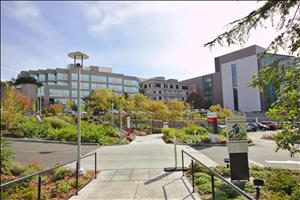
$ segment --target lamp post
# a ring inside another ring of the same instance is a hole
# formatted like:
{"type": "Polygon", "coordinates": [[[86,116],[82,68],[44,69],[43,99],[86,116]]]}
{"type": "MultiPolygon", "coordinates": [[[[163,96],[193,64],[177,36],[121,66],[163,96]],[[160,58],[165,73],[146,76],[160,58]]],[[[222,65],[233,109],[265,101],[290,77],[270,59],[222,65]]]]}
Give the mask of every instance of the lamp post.
{"type": "Polygon", "coordinates": [[[74,68],[77,68],[78,81],[77,88],[77,103],[78,107],[77,108],[77,153],[78,171],[79,169],[78,173],[79,175],[83,175],[84,173],[84,169],[80,167],[82,166],[80,165],[81,149],[81,129],[80,131],[81,113],[80,102],[81,98],[80,93],[81,88],[80,87],[80,76],[81,70],[83,66],[83,60],[88,59],[89,57],[89,56],[81,52],[72,52],[68,54],[68,57],[72,58],[74,61],[74,68]],[[78,60],[82,61],[81,62],[76,64],[77,59],[78,60]]]}
{"type": "Polygon", "coordinates": [[[121,126],[123,126],[122,119],[122,111],[123,113],[122,108],[122,93],[120,96],[120,130],[121,132],[123,127],[121,126]]]}

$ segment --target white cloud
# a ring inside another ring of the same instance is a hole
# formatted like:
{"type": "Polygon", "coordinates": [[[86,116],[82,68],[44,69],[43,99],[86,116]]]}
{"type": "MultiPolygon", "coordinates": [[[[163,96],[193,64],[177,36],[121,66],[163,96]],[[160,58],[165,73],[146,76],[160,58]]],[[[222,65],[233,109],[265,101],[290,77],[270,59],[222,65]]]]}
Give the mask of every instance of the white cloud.
{"type": "Polygon", "coordinates": [[[47,40],[52,40],[55,38],[61,37],[58,33],[44,18],[39,7],[36,3],[28,1],[8,1],[1,3],[1,4],[3,8],[3,14],[16,20],[21,24],[26,27],[32,30],[36,33],[43,37],[47,40]]]}
{"type": "Polygon", "coordinates": [[[40,14],[40,10],[33,2],[27,1],[18,1],[12,2],[14,1],[11,1],[7,2],[3,2],[1,3],[2,7],[7,14],[21,21],[25,21],[31,18],[38,18],[40,14]]]}
{"type": "Polygon", "coordinates": [[[172,10],[172,5],[168,2],[93,2],[88,4],[84,4],[83,10],[87,18],[90,22],[89,29],[92,32],[101,32],[106,30],[114,26],[116,26],[126,22],[131,19],[133,19],[151,13],[165,13],[172,10]]]}

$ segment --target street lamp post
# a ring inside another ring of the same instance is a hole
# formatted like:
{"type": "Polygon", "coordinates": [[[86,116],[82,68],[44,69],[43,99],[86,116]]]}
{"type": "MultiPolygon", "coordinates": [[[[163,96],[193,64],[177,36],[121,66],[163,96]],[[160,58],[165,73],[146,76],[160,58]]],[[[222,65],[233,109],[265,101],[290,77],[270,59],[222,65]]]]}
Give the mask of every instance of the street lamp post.
{"type": "Polygon", "coordinates": [[[89,56],[81,52],[72,52],[67,55],[71,58],[74,59],[74,68],[76,68],[78,69],[77,73],[78,77],[77,92],[77,106],[78,104],[77,111],[77,155],[78,169],[79,169],[78,173],[79,175],[83,175],[84,174],[84,170],[85,169],[81,168],[80,162],[81,152],[81,129],[80,131],[81,124],[80,126],[81,120],[81,113],[80,102],[81,98],[80,93],[81,88],[80,87],[80,73],[83,66],[83,60],[88,59],[89,57],[89,56]],[[76,65],[76,59],[81,60],[81,63],[77,63],[76,65]]]}
{"type": "Polygon", "coordinates": [[[123,127],[122,120],[122,93],[120,96],[120,131],[122,131],[122,125],[123,127]]]}

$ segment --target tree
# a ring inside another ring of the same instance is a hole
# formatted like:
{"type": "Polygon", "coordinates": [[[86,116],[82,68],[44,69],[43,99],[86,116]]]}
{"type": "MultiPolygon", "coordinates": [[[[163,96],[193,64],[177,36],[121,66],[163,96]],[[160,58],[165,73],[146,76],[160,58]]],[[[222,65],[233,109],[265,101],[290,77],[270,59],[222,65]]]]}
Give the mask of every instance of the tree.
{"type": "Polygon", "coordinates": [[[149,101],[148,97],[144,96],[143,94],[137,93],[136,94],[132,94],[132,95],[128,97],[127,102],[124,107],[125,107],[125,110],[135,119],[147,119],[148,114],[146,112],[147,108],[149,105],[149,101]]]}
{"type": "Polygon", "coordinates": [[[271,19],[272,23],[272,26],[277,28],[277,30],[281,32],[271,43],[268,48],[268,50],[272,50],[276,52],[279,46],[284,49],[288,49],[289,53],[298,56],[300,55],[299,48],[300,50],[300,4],[298,0],[282,0],[274,1],[270,0],[265,2],[262,6],[255,10],[251,12],[246,16],[240,19],[234,21],[228,24],[228,30],[221,34],[211,41],[203,45],[211,47],[216,44],[223,45],[225,44],[229,46],[233,44],[244,44],[250,35],[251,30],[255,29],[259,26],[263,26],[267,19],[271,19]],[[279,16],[279,20],[275,24],[274,22],[276,21],[275,16],[279,16]]]}
{"type": "Polygon", "coordinates": [[[183,113],[186,108],[185,104],[181,101],[177,100],[169,100],[169,102],[168,100],[166,104],[167,106],[169,111],[169,115],[170,119],[171,119],[175,120],[173,119],[179,118],[183,116],[183,113]]]}
{"type": "Polygon", "coordinates": [[[1,102],[1,108],[2,112],[1,117],[1,128],[7,129],[11,129],[12,128],[18,123],[22,120],[24,114],[31,108],[31,104],[29,98],[14,90],[16,89],[11,85],[7,84],[6,86],[5,95],[1,102]]]}
{"type": "Polygon", "coordinates": [[[187,96],[187,98],[186,102],[190,103],[193,107],[195,110],[195,108],[199,108],[203,107],[203,100],[201,96],[197,93],[193,91],[187,96]]]}
{"type": "MultiPolygon", "coordinates": [[[[300,97],[299,92],[299,82],[300,78],[299,73],[299,64],[297,64],[297,59],[292,63],[288,63],[283,65],[276,61],[273,66],[267,66],[259,70],[258,74],[254,75],[249,84],[252,87],[258,87],[262,93],[265,85],[269,85],[276,88],[276,93],[278,100],[272,104],[267,114],[271,119],[279,121],[282,125],[283,128],[282,132],[275,137],[278,148],[275,150],[284,149],[289,150],[292,157],[295,153],[299,153],[299,144],[295,144],[300,140],[299,131],[300,129],[299,124],[300,118],[299,101],[300,97]]],[[[272,26],[275,26],[274,20],[274,16],[279,16],[279,20],[276,24],[277,29],[281,31],[281,32],[270,44],[266,51],[271,50],[275,53],[280,48],[287,49],[290,55],[300,56],[300,4],[298,0],[276,1],[269,0],[256,10],[253,11],[246,16],[229,24],[229,30],[221,34],[211,41],[203,45],[213,47],[217,43],[221,45],[227,44],[229,46],[238,43],[243,44],[249,36],[252,29],[256,29],[258,25],[263,26],[265,21],[268,19],[272,19],[272,26]]]]}
{"type": "Polygon", "coordinates": [[[231,110],[230,110],[226,108],[222,108],[219,104],[215,104],[215,105],[210,106],[209,110],[212,112],[217,112],[218,118],[221,119],[226,119],[224,118],[228,117],[232,116],[232,114],[231,110]]]}
{"type": "Polygon", "coordinates": [[[147,109],[147,111],[152,113],[153,119],[159,120],[163,120],[163,121],[167,119],[169,114],[168,107],[166,105],[163,101],[156,101],[150,100],[147,109]]]}
{"type": "Polygon", "coordinates": [[[118,99],[117,95],[113,92],[106,88],[102,88],[104,89],[97,89],[92,92],[87,98],[87,107],[92,109],[94,112],[105,111],[110,110],[113,101],[114,105],[118,105],[118,99]]]}
{"type": "Polygon", "coordinates": [[[24,84],[28,83],[38,85],[36,86],[40,86],[43,85],[34,78],[35,77],[30,76],[21,76],[17,78],[14,83],[16,85],[24,84]]]}
{"type": "Polygon", "coordinates": [[[264,85],[272,85],[275,89],[277,97],[277,101],[273,103],[267,113],[266,112],[267,116],[276,121],[280,122],[282,125],[282,131],[274,137],[277,144],[276,152],[280,149],[286,149],[290,152],[292,157],[296,153],[300,153],[300,144],[299,146],[300,138],[300,101],[299,103],[300,95],[300,68],[294,64],[282,64],[278,61],[276,61],[274,66],[267,66],[259,70],[258,74],[254,75],[251,81],[250,80],[249,86],[254,87],[259,87],[260,92],[264,92],[264,85]]]}

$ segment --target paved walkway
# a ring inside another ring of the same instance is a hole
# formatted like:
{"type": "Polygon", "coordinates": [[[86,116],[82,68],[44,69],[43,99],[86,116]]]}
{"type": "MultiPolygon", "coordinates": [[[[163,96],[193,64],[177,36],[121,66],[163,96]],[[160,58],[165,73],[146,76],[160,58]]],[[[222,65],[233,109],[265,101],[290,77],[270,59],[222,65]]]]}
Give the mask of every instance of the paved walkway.
{"type": "MultiPolygon", "coordinates": [[[[103,199],[187,199],[200,199],[195,193],[191,193],[192,190],[191,185],[181,172],[165,173],[163,170],[164,167],[174,167],[174,149],[173,145],[165,144],[161,138],[161,135],[156,134],[142,137],[137,137],[135,141],[128,145],[102,147],[97,150],[98,154],[98,163],[101,171],[97,179],[93,181],[80,191],[78,196],[73,196],[70,200],[103,199]]],[[[215,166],[216,164],[205,156],[191,148],[184,146],[178,146],[178,165],[181,166],[181,149],[183,148],[191,153],[196,157],[209,166],[215,166]]],[[[87,158],[81,165],[86,169],[93,169],[93,158],[87,158]]],[[[184,164],[188,165],[190,161],[187,157],[184,164]]]]}

